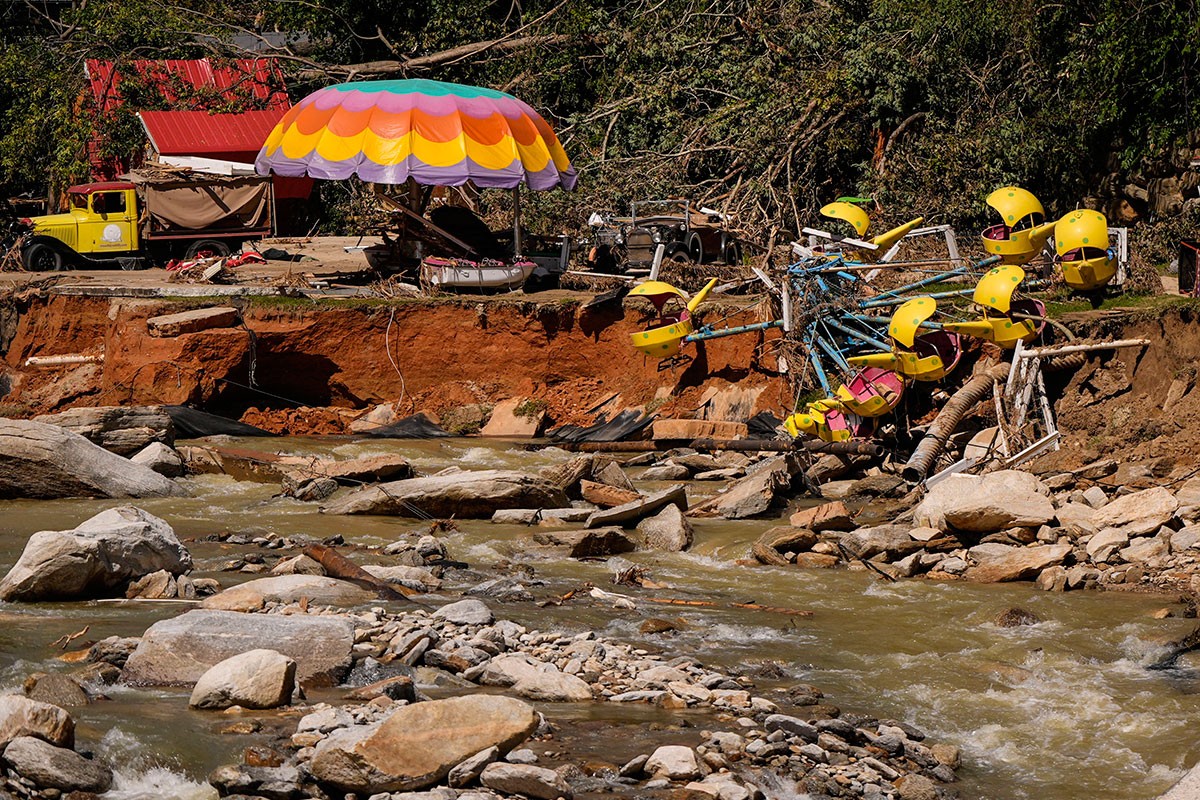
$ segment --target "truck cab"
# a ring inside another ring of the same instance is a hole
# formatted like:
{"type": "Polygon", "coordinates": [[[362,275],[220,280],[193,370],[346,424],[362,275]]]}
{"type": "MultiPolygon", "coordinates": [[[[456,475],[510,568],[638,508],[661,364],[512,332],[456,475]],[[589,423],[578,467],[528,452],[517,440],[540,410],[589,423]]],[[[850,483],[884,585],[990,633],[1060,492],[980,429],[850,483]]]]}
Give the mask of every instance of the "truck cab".
{"type": "Polygon", "coordinates": [[[73,252],[94,258],[108,258],[133,255],[139,250],[138,203],[134,184],[129,182],[104,182],[73,186],[68,189],[68,210],[63,213],[35,217],[28,220],[32,235],[23,252],[23,258],[27,268],[40,271],[60,269],[73,252]]]}
{"type": "Polygon", "coordinates": [[[79,266],[102,267],[118,264],[125,269],[141,269],[154,263],[165,265],[173,258],[191,259],[227,256],[249,239],[260,239],[273,233],[274,201],[270,177],[253,175],[228,176],[189,171],[133,170],[123,180],[71,186],[67,193],[67,212],[20,220],[26,231],[21,253],[25,268],[36,271],[50,271],[79,266]]]}

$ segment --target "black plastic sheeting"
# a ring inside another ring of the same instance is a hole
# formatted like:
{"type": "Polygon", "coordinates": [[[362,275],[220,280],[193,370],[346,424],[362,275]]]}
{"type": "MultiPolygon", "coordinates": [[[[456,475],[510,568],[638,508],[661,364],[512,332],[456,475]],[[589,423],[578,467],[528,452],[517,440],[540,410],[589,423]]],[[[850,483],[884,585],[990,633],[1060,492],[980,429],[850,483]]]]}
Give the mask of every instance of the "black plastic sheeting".
{"type": "Polygon", "coordinates": [[[378,438],[413,439],[420,439],[452,436],[451,434],[440,427],[423,414],[418,413],[401,419],[392,425],[377,428],[366,431],[362,435],[378,438]]]}
{"type": "Polygon", "coordinates": [[[751,438],[772,438],[776,433],[777,428],[781,425],[783,421],[769,411],[763,411],[747,420],[748,433],[751,438]]]}
{"type": "Polygon", "coordinates": [[[184,406],[165,406],[164,409],[170,417],[175,428],[175,436],[179,439],[189,439],[215,435],[244,436],[272,436],[276,435],[260,428],[206,412],[184,406]]]}
{"type": "Polygon", "coordinates": [[[631,409],[622,412],[610,421],[602,421],[588,427],[582,427],[574,425],[564,425],[547,432],[547,436],[553,440],[572,443],[585,442],[610,442],[628,439],[648,426],[654,418],[651,414],[643,417],[640,411],[631,409]]]}

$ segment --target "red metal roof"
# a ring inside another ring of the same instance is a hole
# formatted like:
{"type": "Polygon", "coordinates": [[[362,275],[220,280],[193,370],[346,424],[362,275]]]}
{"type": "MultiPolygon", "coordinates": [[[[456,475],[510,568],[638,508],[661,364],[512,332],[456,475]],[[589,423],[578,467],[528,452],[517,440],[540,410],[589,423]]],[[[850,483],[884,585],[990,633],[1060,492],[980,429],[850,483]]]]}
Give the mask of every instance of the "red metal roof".
{"type": "Polygon", "coordinates": [[[160,155],[220,156],[235,161],[252,162],[268,136],[287,109],[274,109],[263,111],[248,111],[237,114],[211,114],[201,111],[144,111],[139,114],[152,144],[160,155]]]}
{"type": "Polygon", "coordinates": [[[282,73],[274,59],[262,58],[213,62],[208,59],[192,60],[135,60],[115,67],[113,62],[89,59],[85,63],[85,73],[97,108],[102,115],[111,112],[122,104],[120,70],[136,72],[142,79],[153,84],[168,103],[186,103],[192,110],[201,110],[210,105],[221,106],[231,101],[255,99],[270,109],[286,109],[290,106],[282,73]]]}
{"type": "Polygon", "coordinates": [[[68,193],[73,194],[89,194],[101,191],[106,191],[127,190],[135,188],[133,183],[125,181],[109,181],[107,182],[101,182],[77,185],[69,187],[68,193]]]}

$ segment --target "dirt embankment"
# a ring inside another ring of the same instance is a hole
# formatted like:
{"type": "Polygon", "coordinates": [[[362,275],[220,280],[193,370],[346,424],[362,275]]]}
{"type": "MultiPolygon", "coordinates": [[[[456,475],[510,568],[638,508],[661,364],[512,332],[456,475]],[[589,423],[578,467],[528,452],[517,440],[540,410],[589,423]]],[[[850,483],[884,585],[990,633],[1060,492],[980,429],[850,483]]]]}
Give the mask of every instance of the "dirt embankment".
{"type": "Polygon", "coordinates": [[[1062,456],[1064,467],[1106,456],[1125,461],[1161,460],[1157,465],[1165,475],[1176,464],[1200,464],[1200,322],[1200,304],[1181,303],[1162,308],[1133,311],[1123,314],[1089,314],[1065,321],[1082,336],[1096,340],[1143,338],[1151,342],[1150,346],[1092,353],[1083,367],[1071,375],[1051,376],[1050,392],[1060,394],[1054,409],[1067,446],[1062,456]]]}
{"type": "MultiPolygon", "coordinates": [[[[0,402],[9,416],[42,413],[79,405],[188,404],[290,433],[335,433],[361,409],[393,401],[401,412],[427,411],[438,415],[452,407],[517,397],[541,400],[555,422],[591,422],[589,410],[607,401],[613,409],[652,404],[667,415],[692,416],[709,388],[758,389],[753,410],[783,410],[790,400],[771,345],[775,334],[730,337],[687,348],[692,360],[663,369],[630,347],[628,334],[642,330],[651,313],[637,302],[588,310],[574,302],[538,303],[506,300],[401,302],[393,305],[354,305],[284,300],[239,301],[243,324],[166,338],[149,335],[147,319],[201,305],[228,305],[221,301],[193,302],[49,295],[6,309],[0,321],[0,402]],[[29,357],[63,354],[103,355],[103,363],[37,369],[24,366],[29,357]]],[[[733,309],[730,325],[758,321],[754,309],[733,309]]]]}

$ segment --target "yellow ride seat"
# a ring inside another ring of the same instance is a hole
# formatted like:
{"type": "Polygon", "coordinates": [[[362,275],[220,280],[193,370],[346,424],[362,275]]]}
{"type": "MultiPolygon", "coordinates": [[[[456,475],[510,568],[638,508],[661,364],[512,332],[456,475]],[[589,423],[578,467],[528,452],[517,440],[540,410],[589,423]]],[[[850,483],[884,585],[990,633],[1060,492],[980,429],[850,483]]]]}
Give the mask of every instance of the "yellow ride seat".
{"type": "Polygon", "coordinates": [[[986,252],[990,255],[999,255],[1004,264],[1023,265],[1032,260],[1042,248],[1054,229],[1054,223],[1044,222],[1045,213],[1041,202],[1031,193],[1019,187],[1009,186],[994,191],[986,200],[987,204],[1000,213],[1002,222],[983,230],[981,237],[986,252]]]}
{"type": "Polygon", "coordinates": [[[1056,222],[1054,229],[1056,256],[1055,262],[1060,267],[1066,284],[1073,289],[1081,291],[1092,291],[1106,286],[1116,276],[1117,268],[1115,253],[1107,247],[1109,242],[1107,221],[1103,214],[1093,210],[1081,209],[1069,213],[1056,222]]]}

